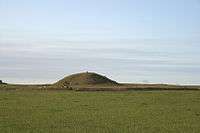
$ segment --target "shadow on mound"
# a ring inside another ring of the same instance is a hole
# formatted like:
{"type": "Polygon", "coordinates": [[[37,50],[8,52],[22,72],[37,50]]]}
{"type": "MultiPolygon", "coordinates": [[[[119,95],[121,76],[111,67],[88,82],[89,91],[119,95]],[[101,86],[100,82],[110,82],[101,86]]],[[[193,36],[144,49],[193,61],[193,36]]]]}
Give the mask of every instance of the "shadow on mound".
{"type": "Polygon", "coordinates": [[[5,83],[1,80],[0,79],[0,84],[7,84],[5,83]]]}
{"type": "Polygon", "coordinates": [[[68,76],[55,83],[54,86],[64,88],[69,88],[75,86],[80,86],[97,85],[118,85],[118,83],[117,82],[110,79],[104,76],[100,75],[96,73],[88,72],[84,72],[86,73],[79,73],[68,76]]]}

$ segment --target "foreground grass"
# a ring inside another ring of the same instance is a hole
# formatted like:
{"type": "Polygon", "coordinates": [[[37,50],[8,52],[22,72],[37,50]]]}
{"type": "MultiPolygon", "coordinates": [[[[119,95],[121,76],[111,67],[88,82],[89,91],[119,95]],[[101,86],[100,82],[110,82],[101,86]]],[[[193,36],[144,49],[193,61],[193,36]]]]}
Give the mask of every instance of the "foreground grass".
{"type": "Polygon", "coordinates": [[[29,132],[40,133],[59,132],[57,133],[72,132],[78,132],[82,133],[87,132],[95,133],[100,132],[112,132],[116,133],[135,132],[153,133],[157,132],[192,133],[200,133],[200,91],[146,91],[110,92],[86,92],[64,91],[31,91],[0,91],[0,133],[7,133],[14,132],[21,133],[27,133],[29,132]]]}

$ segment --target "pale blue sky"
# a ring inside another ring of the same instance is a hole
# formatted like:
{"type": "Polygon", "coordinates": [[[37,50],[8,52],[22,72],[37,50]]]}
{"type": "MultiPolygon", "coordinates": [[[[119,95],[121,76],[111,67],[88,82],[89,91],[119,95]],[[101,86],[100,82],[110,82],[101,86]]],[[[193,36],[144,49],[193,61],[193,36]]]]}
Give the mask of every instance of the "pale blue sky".
{"type": "Polygon", "coordinates": [[[83,71],[93,71],[98,72],[121,82],[139,82],[148,81],[152,83],[196,84],[200,84],[199,76],[200,72],[200,1],[198,0],[108,0],[0,0],[0,78],[8,82],[17,83],[50,83],[59,79],[68,74],[83,71]]]}

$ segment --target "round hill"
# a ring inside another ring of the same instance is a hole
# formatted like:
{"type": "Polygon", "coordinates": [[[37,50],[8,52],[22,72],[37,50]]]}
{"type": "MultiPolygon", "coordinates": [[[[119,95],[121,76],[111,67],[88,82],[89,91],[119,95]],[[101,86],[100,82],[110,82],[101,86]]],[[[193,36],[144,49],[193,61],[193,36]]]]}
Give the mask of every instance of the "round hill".
{"type": "Polygon", "coordinates": [[[54,84],[55,85],[58,87],[68,87],[72,86],[91,85],[117,85],[118,83],[106,77],[96,73],[88,72],[84,72],[86,73],[79,73],[68,76],[59,81],[54,84]]]}

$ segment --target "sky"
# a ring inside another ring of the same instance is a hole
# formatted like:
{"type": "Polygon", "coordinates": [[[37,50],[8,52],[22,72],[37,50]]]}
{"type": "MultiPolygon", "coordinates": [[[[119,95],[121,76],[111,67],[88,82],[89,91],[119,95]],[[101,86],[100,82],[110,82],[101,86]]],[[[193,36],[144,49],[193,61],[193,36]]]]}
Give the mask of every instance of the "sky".
{"type": "Polygon", "coordinates": [[[88,71],[97,72],[120,82],[152,83],[189,84],[200,84],[200,0],[104,0],[10,0],[0,0],[0,79],[6,82],[13,83],[52,83],[72,73],[88,71]]]}

